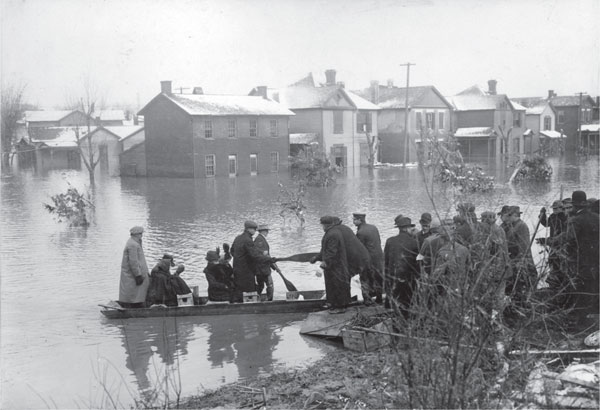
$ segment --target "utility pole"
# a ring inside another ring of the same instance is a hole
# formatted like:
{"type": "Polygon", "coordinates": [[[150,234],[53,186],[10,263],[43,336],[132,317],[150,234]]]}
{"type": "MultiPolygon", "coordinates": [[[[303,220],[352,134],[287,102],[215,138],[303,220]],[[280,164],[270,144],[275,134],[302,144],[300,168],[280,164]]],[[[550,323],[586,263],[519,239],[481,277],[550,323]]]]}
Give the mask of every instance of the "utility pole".
{"type": "Polygon", "coordinates": [[[404,148],[403,167],[406,167],[407,160],[408,154],[408,145],[409,147],[408,140],[409,136],[408,131],[408,121],[409,109],[408,104],[409,88],[410,66],[415,64],[408,62],[403,64],[400,64],[400,66],[407,66],[406,94],[405,101],[405,108],[404,131],[404,148]]]}
{"type": "Polygon", "coordinates": [[[577,120],[578,118],[578,127],[577,132],[578,130],[578,134],[576,145],[576,153],[580,147],[582,142],[581,139],[581,132],[582,118],[583,92],[579,92],[579,100],[578,115],[577,120]]]}

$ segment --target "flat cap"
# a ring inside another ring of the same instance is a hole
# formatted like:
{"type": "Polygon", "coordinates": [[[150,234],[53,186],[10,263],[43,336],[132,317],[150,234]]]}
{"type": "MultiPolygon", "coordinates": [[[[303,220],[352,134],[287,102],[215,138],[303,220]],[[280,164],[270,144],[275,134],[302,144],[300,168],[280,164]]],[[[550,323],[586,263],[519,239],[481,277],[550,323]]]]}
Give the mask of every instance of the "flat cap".
{"type": "Polygon", "coordinates": [[[353,213],[353,218],[358,219],[365,219],[366,215],[365,213],[353,213]]]}
{"type": "Polygon", "coordinates": [[[248,220],[244,222],[244,228],[247,229],[255,229],[259,226],[253,221],[248,220]]]}
{"type": "Polygon", "coordinates": [[[333,224],[336,220],[336,217],[327,215],[328,216],[322,216],[320,219],[320,224],[325,225],[329,225],[333,224]]]}
{"type": "Polygon", "coordinates": [[[269,230],[269,226],[266,224],[259,224],[257,230],[260,231],[266,231],[264,230],[268,231],[269,230]]]}
{"type": "Polygon", "coordinates": [[[130,234],[133,235],[138,234],[142,234],[144,231],[143,227],[139,226],[135,226],[130,229],[130,234]]]}

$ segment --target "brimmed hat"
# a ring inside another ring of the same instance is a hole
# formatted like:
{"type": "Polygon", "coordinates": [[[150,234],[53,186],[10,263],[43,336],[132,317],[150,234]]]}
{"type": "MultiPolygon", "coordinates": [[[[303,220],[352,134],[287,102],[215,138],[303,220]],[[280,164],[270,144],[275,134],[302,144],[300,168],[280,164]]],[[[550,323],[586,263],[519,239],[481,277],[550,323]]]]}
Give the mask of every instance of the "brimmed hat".
{"type": "Polygon", "coordinates": [[[481,219],[487,218],[491,218],[495,219],[496,218],[496,214],[494,212],[490,211],[485,211],[481,213],[481,219]]]}
{"type": "Polygon", "coordinates": [[[496,214],[498,215],[504,215],[509,213],[510,206],[506,205],[504,205],[503,207],[502,205],[501,211],[496,214]]]}
{"type": "Polygon", "coordinates": [[[168,260],[172,261],[170,262],[171,266],[175,266],[174,257],[170,254],[165,252],[160,260],[168,260]]]}
{"type": "Polygon", "coordinates": [[[258,225],[257,231],[267,231],[269,230],[269,226],[266,224],[260,224],[262,225],[258,225]]]}
{"type": "Polygon", "coordinates": [[[359,219],[364,220],[366,216],[366,214],[364,213],[354,213],[352,214],[354,219],[359,219]]]}
{"type": "Polygon", "coordinates": [[[244,222],[244,228],[247,229],[256,229],[258,227],[256,223],[256,222],[248,220],[244,222]]]}
{"type": "Polygon", "coordinates": [[[522,214],[522,213],[519,206],[510,206],[508,212],[508,214],[512,215],[515,214],[522,214]]]}
{"type": "Polygon", "coordinates": [[[422,225],[427,225],[431,224],[432,220],[432,218],[431,214],[426,212],[422,214],[420,219],[419,222],[422,225]]]}
{"type": "Polygon", "coordinates": [[[143,227],[139,226],[135,226],[130,229],[130,234],[133,235],[138,234],[142,234],[144,231],[143,227]]]}
{"type": "Polygon", "coordinates": [[[405,217],[401,215],[399,215],[394,219],[395,225],[395,227],[401,228],[404,227],[414,227],[415,225],[411,223],[411,219],[409,217],[405,217]]]}
{"type": "Polygon", "coordinates": [[[205,259],[210,262],[210,261],[215,262],[219,260],[219,254],[214,250],[209,250],[206,255],[205,259]]]}
{"type": "Polygon", "coordinates": [[[582,191],[578,190],[579,191],[574,191],[572,195],[572,202],[574,206],[580,206],[580,207],[588,205],[586,192],[582,191]]]}
{"type": "Polygon", "coordinates": [[[327,215],[320,218],[320,224],[325,225],[329,225],[333,224],[336,220],[336,217],[327,215]]]}
{"type": "Polygon", "coordinates": [[[555,200],[552,204],[552,208],[563,208],[563,201],[559,200],[555,200]]]}

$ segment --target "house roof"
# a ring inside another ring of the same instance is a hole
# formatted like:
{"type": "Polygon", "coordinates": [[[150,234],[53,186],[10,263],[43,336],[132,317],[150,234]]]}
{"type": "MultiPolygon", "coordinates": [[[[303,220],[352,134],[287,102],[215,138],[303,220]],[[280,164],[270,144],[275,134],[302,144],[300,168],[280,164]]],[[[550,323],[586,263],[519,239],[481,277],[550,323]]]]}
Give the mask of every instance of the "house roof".
{"type": "Polygon", "coordinates": [[[312,73],[311,71],[307,76],[301,79],[290,85],[291,86],[306,86],[315,87],[315,82],[312,73]]]}
{"type": "Polygon", "coordinates": [[[595,132],[599,132],[600,130],[600,124],[596,124],[598,123],[594,124],[585,124],[581,125],[581,131],[595,132]]]}
{"type": "Polygon", "coordinates": [[[449,100],[457,111],[493,110],[496,110],[501,102],[505,101],[510,105],[513,110],[525,110],[527,109],[515,101],[511,101],[505,94],[491,94],[482,87],[478,85],[474,85],[447,99],[449,100]]]}
{"type": "MultiPolygon", "coordinates": [[[[378,106],[383,109],[405,109],[407,88],[406,87],[402,87],[379,85],[379,101],[378,106]]],[[[408,105],[411,107],[420,106],[425,96],[430,92],[437,94],[440,99],[449,107],[451,106],[450,102],[433,86],[430,85],[426,86],[408,87],[408,105]]],[[[362,97],[367,99],[371,99],[371,89],[369,86],[368,88],[355,92],[362,97]]]]}
{"type": "Polygon", "coordinates": [[[517,102],[512,100],[509,100],[514,110],[519,111],[525,111],[528,109],[517,102]]]}
{"type": "Polygon", "coordinates": [[[144,126],[137,125],[139,126],[110,126],[102,127],[105,129],[119,137],[120,141],[128,138],[139,132],[139,131],[144,129],[144,126]]]}
{"type": "Polygon", "coordinates": [[[299,109],[322,108],[328,107],[327,102],[339,92],[352,104],[354,108],[361,110],[379,110],[379,107],[354,93],[349,91],[338,85],[316,87],[304,85],[296,85],[277,90],[270,91],[271,98],[278,98],[280,103],[290,109],[299,109]]]}
{"type": "MultiPolygon", "coordinates": [[[[540,134],[547,137],[554,139],[555,138],[561,138],[561,133],[557,131],[551,130],[543,130],[545,131],[540,131],[540,134]]],[[[564,134],[562,134],[564,139],[565,138],[568,137],[564,134]]]]}
{"type": "MultiPolygon", "coordinates": [[[[215,116],[248,115],[262,115],[285,116],[291,116],[295,114],[276,102],[256,96],[218,95],[194,94],[167,94],[161,93],[155,99],[162,96],[172,101],[190,115],[215,116]]],[[[142,116],[145,110],[154,100],[154,99],[139,111],[142,116]]]]}
{"type": "Polygon", "coordinates": [[[536,105],[526,108],[526,114],[529,115],[541,115],[546,108],[548,102],[544,102],[544,103],[536,105]]]}
{"type": "MultiPolygon", "coordinates": [[[[53,148],[70,148],[77,147],[76,127],[49,127],[48,129],[55,132],[55,137],[51,139],[44,139],[32,138],[31,143],[42,143],[47,146],[53,148]]],[[[88,135],[87,128],[83,128],[79,127],[80,139],[81,139],[88,135]]],[[[89,135],[93,133],[99,128],[95,127],[91,127],[89,135]]]]}
{"type": "Polygon", "coordinates": [[[496,134],[492,127],[468,127],[464,128],[458,128],[454,134],[455,137],[486,137],[495,136],[496,134]]]}
{"type": "Polygon", "coordinates": [[[290,144],[309,144],[315,142],[317,142],[317,134],[315,133],[292,133],[294,134],[290,134],[290,144]]]}
{"type": "MultiPolygon", "coordinates": [[[[578,106],[580,105],[580,98],[579,94],[574,96],[558,96],[551,98],[551,102],[555,107],[578,106]]],[[[583,96],[583,99],[590,99],[592,104],[594,103],[591,97],[587,96],[583,96]]]]}
{"type": "Polygon", "coordinates": [[[59,121],[76,111],[74,110],[36,110],[34,111],[25,111],[25,120],[28,122],[46,122],[59,121]]]}

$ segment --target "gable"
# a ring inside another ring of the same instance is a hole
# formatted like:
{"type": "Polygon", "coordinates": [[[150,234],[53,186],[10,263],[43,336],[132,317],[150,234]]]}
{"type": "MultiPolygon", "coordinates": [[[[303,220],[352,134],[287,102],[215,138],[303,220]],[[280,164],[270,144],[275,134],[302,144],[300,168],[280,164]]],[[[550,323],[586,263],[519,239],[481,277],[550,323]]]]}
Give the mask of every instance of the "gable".
{"type": "Polygon", "coordinates": [[[354,109],[354,105],[352,103],[341,90],[338,89],[336,92],[331,95],[325,100],[323,104],[323,108],[343,108],[354,109]]]}
{"type": "Polygon", "coordinates": [[[442,96],[435,92],[433,88],[428,88],[422,95],[419,101],[415,103],[415,107],[440,108],[450,108],[449,105],[442,96]]]}

